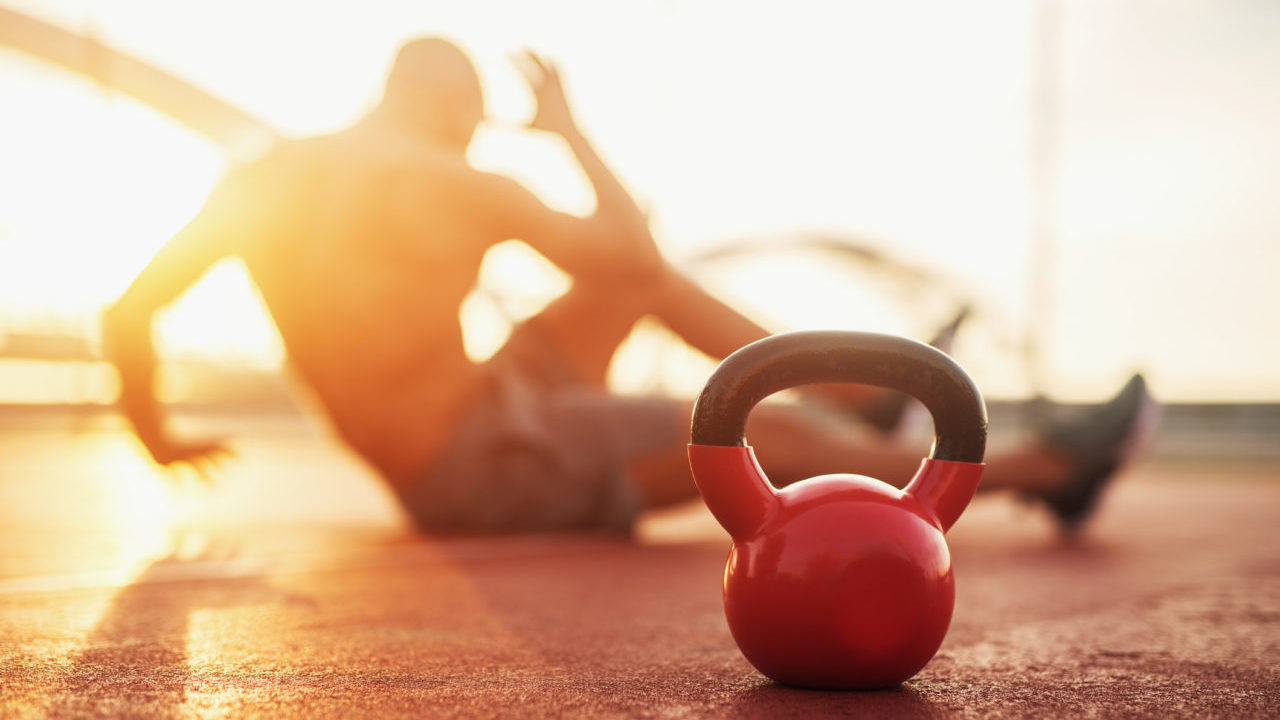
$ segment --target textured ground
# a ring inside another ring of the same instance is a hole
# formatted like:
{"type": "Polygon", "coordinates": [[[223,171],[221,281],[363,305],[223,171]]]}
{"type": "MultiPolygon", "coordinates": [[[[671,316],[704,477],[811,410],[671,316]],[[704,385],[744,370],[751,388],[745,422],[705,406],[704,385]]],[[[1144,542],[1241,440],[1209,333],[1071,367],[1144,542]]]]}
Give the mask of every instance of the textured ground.
{"type": "Polygon", "coordinates": [[[396,717],[455,716],[588,717],[1052,717],[1275,717],[1280,689],[1280,465],[1148,462],[1123,479],[1083,544],[1060,545],[1043,516],[1000,498],[982,498],[950,534],[958,585],[956,616],[942,651],[917,677],[895,690],[864,693],[813,692],[776,686],[754,672],[732,644],[720,607],[719,580],[727,543],[706,515],[696,509],[648,520],[639,543],[567,537],[438,541],[407,533],[391,502],[356,464],[288,422],[247,427],[241,455],[212,490],[183,477],[177,487],[162,484],[118,432],[98,428],[70,436],[57,429],[0,428],[0,718],[120,714],[137,717],[396,717]]]}

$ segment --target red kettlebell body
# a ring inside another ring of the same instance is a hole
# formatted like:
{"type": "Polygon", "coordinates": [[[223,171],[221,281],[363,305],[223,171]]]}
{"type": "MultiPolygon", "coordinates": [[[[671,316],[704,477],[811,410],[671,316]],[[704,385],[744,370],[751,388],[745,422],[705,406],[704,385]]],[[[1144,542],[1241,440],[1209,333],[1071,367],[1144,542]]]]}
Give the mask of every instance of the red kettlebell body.
{"type": "MultiPolygon", "coordinates": [[[[724,602],[730,631],[745,656],[760,672],[784,684],[834,689],[864,689],[891,686],[916,674],[935,654],[949,626],[954,602],[954,579],[944,534],[974,495],[983,468],[972,438],[961,441],[964,460],[926,459],[905,490],[858,475],[822,475],[777,490],[769,482],[748,445],[721,443],[739,433],[736,420],[726,429],[706,431],[707,423],[718,427],[718,416],[695,413],[695,441],[689,448],[691,468],[705,502],[733,539],[724,577],[724,602]]],[[[901,352],[903,340],[856,333],[793,333],[762,341],[742,350],[767,363],[745,363],[748,382],[725,390],[731,401],[715,397],[716,376],[708,385],[714,392],[699,398],[731,417],[743,416],[763,396],[790,384],[866,376],[859,369],[867,354],[848,349],[886,345],[901,352]],[[818,379],[803,369],[816,348],[835,340],[846,362],[832,364],[832,356],[819,352],[818,379]]],[[[909,344],[913,356],[901,361],[908,372],[919,371],[917,343],[909,344]]],[[[980,447],[985,445],[985,413],[969,418],[980,427],[980,447]]],[[[721,366],[728,375],[743,370],[741,359],[721,366]]],[[[884,384],[897,380],[872,373],[872,379],[884,384]]],[[[929,349],[927,369],[940,363],[929,349]]],[[[894,386],[918,389],[910,382],[892,382],[894,386]]],[[[925,369],[929,384],[937,380],[935,372],[925,369]]]]}

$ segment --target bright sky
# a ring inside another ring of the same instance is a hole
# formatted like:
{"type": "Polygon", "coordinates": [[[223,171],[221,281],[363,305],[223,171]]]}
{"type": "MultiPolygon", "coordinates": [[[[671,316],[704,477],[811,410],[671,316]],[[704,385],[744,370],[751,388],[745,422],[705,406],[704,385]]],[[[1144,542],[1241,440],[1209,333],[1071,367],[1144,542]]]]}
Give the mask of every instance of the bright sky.
{"type": "MultiPolygon", "coordinates": [[[[518,123],[529,113],[529,97],[504,56],[529,46],[558,58],[580,121],[624,180],[650,206],[662,246],[676,259],[740,236],[773,236],[812,230],[871,239],[896,258],[928,266],[979,299],[983,314],[956,354],[991,396],[1020,395],[1027,387],[1014,350],[1027,306],[1030,4],[1021,0],[878,2],[454,2],[166,2],[162,0],[1,0],[10,7],[101,39],[193,82],[262,118],[289,136],[328,131],[350,123],[371,106],[395,46],[417,33],[445,33],[472,51],[485,79],[491,113],[500,121],[518,123]]],[[[1280,202],[1280,6],[1266,0],[1084,0],[1068,3],[1063,21],[1063,116],[1057,200],[1059,239],[1048,350],[1050,390],[1071,400],[1101,397],[1134,368],[1144,367],[1161,397],[1183,400],[1280,400],[1280,285],[1280,202]]],[[[14,53],[0,50],[0,316],[2,323],[85,324],[98,306],[120,292],[151,251],[194,212],[226,162],[217,149],[147,111],[14,53]]],[[[888,297],[882,281],[785,256],[706,276],[710,283],[781,329],[826,326],[862,327],[923,336],[940,318],[935,297],[888,297]]],[[[241,273],[221,268],[165,321],[163,342],[171,352],[212,352],[266,362],[280,350],[241,273]]],[[[493,130],[475,148],[476,163],[513,173],[557,206],[584,209],[589,195],[555,142],[493,130]]],[[[520,277],[514,254],[495,274],[520,277]]]]}

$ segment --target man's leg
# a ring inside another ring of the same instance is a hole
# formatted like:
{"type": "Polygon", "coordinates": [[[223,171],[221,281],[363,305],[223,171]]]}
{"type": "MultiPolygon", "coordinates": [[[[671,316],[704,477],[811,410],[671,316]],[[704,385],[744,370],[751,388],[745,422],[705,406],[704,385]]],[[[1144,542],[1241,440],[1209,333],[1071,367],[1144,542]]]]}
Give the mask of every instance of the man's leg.
{"type": "MultiPolygon", "coordinates": [[[[628,469],[649,508],[684,502],[698,495],[688,467],[686,443],[692,403],[669,399],[667,413],[655,413],[650,401],[609,396],[604,383],[612,356],[640,318],[655,315],[692,345],[714,357],[723,357],[744,345],[769,335],[766,330],[674,271],[670,276],[645,288],[607,288],[579,282],[536,315],[517,326],[501,353],[527,368],[563,365],[538,374],[559,383],[582,386],[576,390],[599,395],[584,400],[585,412],[600,413],[600,422],[664,424],[665,428],[635,428],[636,432],[656,432],[672,439],[629,461],[628,469]],[[627,412],[632,403],[636,405],[633,420],[627,412]]],[[[840,423],[847,432],[838,434],[798,409],[763,405],[752,414],[752,438],[758,435],[765,448],[779,448],[774,471],[779,486],[816,474],[844,470],[886,475],[885,480],[906,482],[919,464],[921,454],[858,440],[856,431],[840,423]],[[840,462],[864,454],[875,457],[861,465],[840,462]],[[795,443],[813,450],[807,454],[783,449],[795,443]]]]}
{"type": "MultiPolygon", "coordinates": [[[[866,475],[901,488],[909,482],[928,453],[926,447],[907,447],[870,436],[849,424],[824,416],[818,416],[797,406],[763,404],[755,408],[748,419],[747,436],[772,484],[781,487],[820,474],[847,473],[866,475]]],[[[1028,493],[1048,492],[1062,483],[1071,467],[1067,457],[1041,443],[1029,443],[988,456],[981,491],[1010,490],[1028,493]]],[[[634,460],[630,466],[631,474],[651,508],[679,503],[696,496],[684,442],[634,460]]],[[[688,403],[673,403],[673,412],[686,422],[692,409],[688,403]]]]}
{"type": "MultiPolygon", "coordinates": [[[[1064,535],[1072,535],[1091,514],[1109,481],[1139,452],[1158,424],[1159,410],[1140,375],[1135,375],[1111,400],[1042,432],[1041,437],[1006,451],[988,453],[981,491],[1012,490],[1025,498],[1040,501],[1052,513],[1064,535]]],[[[746,430],[762,465],[775,485],[780,486],[822,473],[849,472],[875,477],[900,487],[910,480],[925,452],[858,436],[855,429],[837,420],[807,417],[803,408],[762,404],[751,413],[746,430]]],[[[675,448],[659,462],[637,463],[635,477],[651,498],[672,497],[690,479],[675,448]]]]}
{"type": "MultiPolygon", "coordinates": [[[[768,334],[766,330],[674,271],[660,285],[644,290],[610,292],[603,288],[579,283],[534,317],[517,326],[504,352],[526,352],[529,347],[549,343],[557,361],[565,363],[576,383],[603,391],[608,365],[617,348],[641,317],[654,314],[695,347],[719,358],[768,334]]],[[[923,448],[906,448],[860,432],[858,428],[829,416],[817,417],[801,408],[764,404],[753,410],[748,428],[762,463],[780,486],[820,473],[851,472],[873,476],[901,487],[911,478],[924,455],[923,448]]],[[[630,468],[650,507],[667,505],[697,496],[689,473],[685,443],[687,433],[680,432],[681,440],[662,450],[634,459],[630,468]]],[[[1062,465],[1051,452],[1039,449],[1021,449],[998,457],[989,463],[984,486],[1034,490],[1052,484],[1062,465]]],[[[692,404],[672,400],[670,416],[677,427],[686,428],[692,404]]],[[[849,389],[850,397],[870,389],[860,385],[823,385],[824,393],[849,389]]]]}
{"type": "MultiPolygon", "coordinates": [[[[611,289],[578,285],[514,331],[511,344],[516,347],[526,341],[550,343],[578,384],[602,393],[609,362],[638,319],[646,315],[656,315],[693,346],[718,358],[767,335],[767,331],[674,271],[655,287],[611,289]]],[[[900,487],[910,480],[924,455],[924,448],[910,448],[859,434],[854,426],[828,417],[818,418],[801,408],[764,404],[754,410],[747,427],[762,464],[778,487],[822,473],[850,472],[872,476],[900,487]]],[[[989,457],[981,489],[1038,494],[1052,493],[1068,479],[1074,463],[1067,453],[1036,441],[989,457]]],[[[680,439],[663,448],[631,459],[629,468],[649,507],[659,507],[694,498],[697,494],[688,467],[683,432],[680,439]]],[[[669,421],[687,428],[691,405],[671,400],[669,421]]],[[[823,389],[849,389],[851,399],[879,397],[874,389],[853,385],[827,385],[823,389]]]]}
{"type": "Polygon", "coordinates": [[[615,285],[578,282],[537,315],[521,324],[512,334],[517,345],[526,340],[523,335],[535,335],[543,342],[550,342],[564,358],[577,378],[587,384],[603,387],[610,360],[639,319],[649,315],[656,317],[690,345],[716,359],[722,359],[742,346],[768,336],[769,331],[710,294],[672,268],[663,274],[622,288],[615,285]]]}
{"type": "MultiPolygon", "coordinates": [[[[717,298],[674,269],[651,282],[630,287],[598,286],[579,283],[514,332],[537,336],[557,347],[576,377],[585,383],[603,387],[609,364],[618,347],[641,317],[652,315],[693,347],[719,360],[745,345],[770,335],[768,330],[717,298]]],[[[851,384],[828,384],[812,393],[851,409],[867,406],[881,396],[881,389],[851,384]]]]}

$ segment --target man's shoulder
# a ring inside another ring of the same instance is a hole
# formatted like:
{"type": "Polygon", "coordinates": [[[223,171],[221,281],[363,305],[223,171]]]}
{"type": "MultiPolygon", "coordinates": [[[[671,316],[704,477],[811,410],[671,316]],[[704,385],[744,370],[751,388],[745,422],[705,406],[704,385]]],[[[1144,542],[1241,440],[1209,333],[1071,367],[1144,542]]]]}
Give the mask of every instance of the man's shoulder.
{"type": "Polygon", "coordinates": [[[294,192],[333,192],[336,187],[377,186],[388,192],[388,201],[400,197],[411,199],[406,209],[417,213],[426,197],[436,198],[459,210],[522,202],[527,192],[514,178],[473,167],[462,153],[451,152],[393,135],[362,131],[358,128],[329,135],[284,141],[256,160],[233,168],[224,179],[222,186],[236,195],[248,193],[261,199],[274,198],[294,192]]]}
{"type": "Polygon", "coordinates": [[[439,173],[461,173],[470,167],[462,155],[449,153],[397,133],[357,125],[334,134],[291,141],[280,149],[282,153],[298,161],[324,159],[337,166],[439,173]]]}

